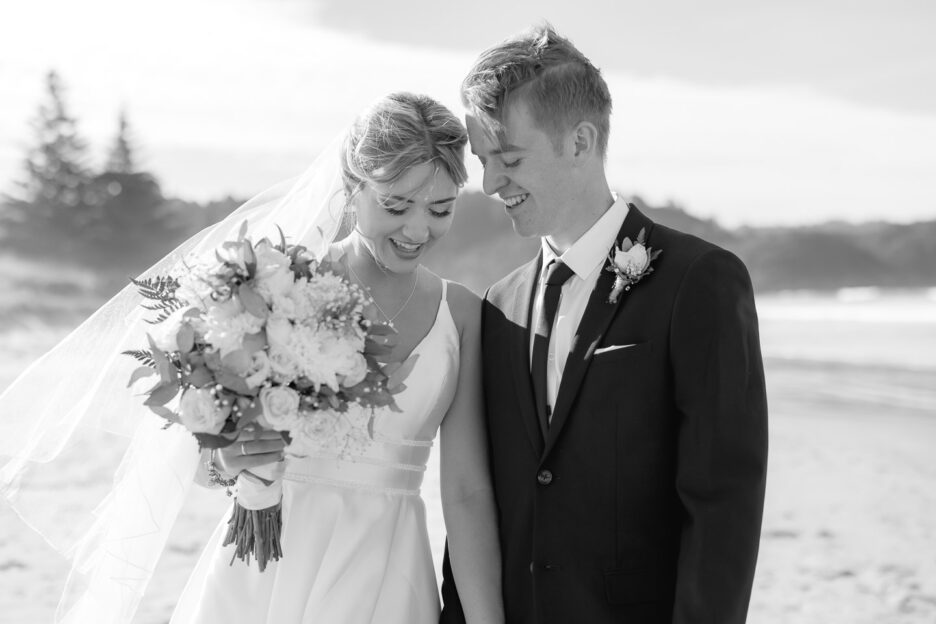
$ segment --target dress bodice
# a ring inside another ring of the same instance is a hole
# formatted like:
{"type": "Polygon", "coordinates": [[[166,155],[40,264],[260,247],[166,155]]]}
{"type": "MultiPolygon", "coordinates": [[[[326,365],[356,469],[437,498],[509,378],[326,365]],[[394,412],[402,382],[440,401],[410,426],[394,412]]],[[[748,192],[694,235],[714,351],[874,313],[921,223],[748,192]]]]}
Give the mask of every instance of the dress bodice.
{"type": "Polygon", "coordinates": [[[404,381],[405,389],[394,396],[399,410],[379,409],[374,419],[372,438],[366,431],[371,412],[353,403],[341,417],[343,422],[328,445],[304,457],[287,459],[284,480],[317,483],[390,494],[418,494],[436,433],[454,397],[459,367],[459,336],[447,300],[447,282],[442,280],[442,292],[434,322],[429,331],[411,352],[409,358],[417,358],[410,373],[404,381]]]}

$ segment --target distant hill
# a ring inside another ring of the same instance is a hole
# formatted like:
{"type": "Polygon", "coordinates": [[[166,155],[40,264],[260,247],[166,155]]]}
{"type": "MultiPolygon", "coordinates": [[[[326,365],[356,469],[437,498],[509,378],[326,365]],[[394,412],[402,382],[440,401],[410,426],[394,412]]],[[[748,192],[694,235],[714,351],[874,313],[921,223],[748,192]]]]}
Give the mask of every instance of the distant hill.
{"type": "MultiPolygon", "coordinates": [[[[936,220],[911,224],[868,223],[864,224],[831,223],[803,227],[726,229],[713,220],[696,218],[678,206],[652,207],[637,196],[630,199],[653,221],[697,236],[733,251],[746,263],[758,292],[788,289],[833,289],[858,286],[925,287],[936,285],[936,220]]],[[[479,293],[492,283],[535,255],[539,245],[538,240],[523,239],[515,234],[501,203],[478,192],[466,192],[459,199],[455,223],[444,244],[432,251],[426,264],[441,274],[464,283],[479,293]]]]}
{"type": "MultiPolygon", "coordinates": [[[[936,220],[905,225],[880,222],[859,224],[833,223],[805,227],[725,228],[712,219],[700,219],[678,206],[650,206],[638,196],[630,199],[652,220],[710,241],[737,253],[748,266],[757,292],[791,289],[829,289],[864,286],[905,287],[928,287],[936,285],[936,220]]],[[[240,200],[228,197],[205,205],[173,198],[159,199],[156,224],[129,214],[120,219],[106,220],[109,230],[74,229],[35,229],[29,237],[15,236],[0,225],[0,250],[12,257],[33,258],[93,270],[107,291],[118,288],[188,236],[221,219],[240,204],[240,200]]],[[[501,203],[475,190],[460,195],[454,224],[445,241],[430,252],[426,264],[441,275],[464,283],[478,293],[538,253],[539,239],[524,239],[515,234],[501,203]]],[[[125,203],[134,204],[132,194],[125,203]]]]}

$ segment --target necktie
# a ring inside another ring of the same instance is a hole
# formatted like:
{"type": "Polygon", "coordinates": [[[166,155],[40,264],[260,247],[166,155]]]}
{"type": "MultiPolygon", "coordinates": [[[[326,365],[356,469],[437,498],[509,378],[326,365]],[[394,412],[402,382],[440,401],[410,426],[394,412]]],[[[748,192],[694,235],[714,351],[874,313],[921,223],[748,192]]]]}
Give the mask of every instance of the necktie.
{"type": "Polygon", "coordinates": [[[534,337],[531,371],[533,386],[538,414],[544,438],[548,430],[551,413],[551,408],[547,402],[547,374],[549,342],[558,307],[562,286],[574,273],[567,265],[560,260],[554,260],[547,269],[542,303],[534,337]]]}

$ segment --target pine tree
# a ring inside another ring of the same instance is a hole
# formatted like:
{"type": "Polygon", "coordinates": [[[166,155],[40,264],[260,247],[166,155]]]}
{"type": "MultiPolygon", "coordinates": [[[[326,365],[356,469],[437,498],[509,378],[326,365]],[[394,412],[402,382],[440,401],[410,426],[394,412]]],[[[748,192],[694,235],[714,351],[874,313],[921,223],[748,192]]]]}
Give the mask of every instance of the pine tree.
{"type": "Polygon", "coordinates": [[[76,120],[69,112],[64,99],[64,89],[59,75],[52,69],[46,76],[44,97],[31,123],[34,139],[23,160],[24,177],[16,182],[12,194],[0,194],[0,237],[3,247],[34,255],[50,255],[66,257],[73,253],[85,228],[96,219],[97,210],[86,201],[92,174],[86,165],[88,148],[85,141],[79,134],[76,120]]]}
{"type": "Polygon", "coordinates": [[[53,213],[63,208],[75,207],[80,204],[83,190],[89,179],[87,164],[87,144],[78,133],[76,119],[69,114],[64,100],[63,85],[56,71],[52,70],[47,74],[45,101],[41,103],[38,111],[32,123],[35,144],[28,152],[24,164],[28,176],[21,184],[21,199],[34,205],[38,209],[41,205],[53,213]]]}
{"type": "Polygon", "coordinates": [[[136,165],[132,142],[130,136],[129,127],[125,110],[120,112],[118,132],[111,147],[106,164],[106,172],[128,174],[135,173],[136,165]]]}

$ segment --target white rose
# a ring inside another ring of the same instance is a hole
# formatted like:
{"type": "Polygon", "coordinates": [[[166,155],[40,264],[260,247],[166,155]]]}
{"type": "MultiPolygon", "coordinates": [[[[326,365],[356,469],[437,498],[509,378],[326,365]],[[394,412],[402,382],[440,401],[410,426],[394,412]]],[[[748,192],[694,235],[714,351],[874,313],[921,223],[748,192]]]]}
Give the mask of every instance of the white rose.
{"type": "Polygon", "coordinates": [[[272,372],[272,368],[268,355],[263,351],[256,351],[251,356],[251,360],[245,381],[248,387],[255,388],[263,384],[270,376],[272,372]]]}
{"type": "Polygon", "coordinates": [[[284,450],[288,456],[302,457],[327,451],[329,445],[337,442],[337,436],[336,427],[342,422],[340,413],[327,409],[302,412],[290,432],[291,443],[284,450]]]}
{"type": "Polygon", "coordinates": [[[263,387],[259,396],[263,411],[263,416],[273,429],[280,431],[289,430],[297,423],[300,397],[294,389],[283,386],[263,387]]]}
{"type": "Polygon", "coordinates": [[[206,389],[189,388],[184,391],[180,401],[180,419],[183,425],[192,432],[216,434],[220,432],[231,409],[230,405],[218,405],[210,390],[206,389]]]}
{"type": "Polygon", "coordinates": [[[349,365],[344,368],[341,374],[344,376],[342,385],[346,387],[352,387],[364,381],[368,372],[367,362],[364,356],[359,353],[355,353],[350,359],[349,365]]]}
{"type": "Polygon", "coordinates": [[[291,322],[286,318],[277,314],[273,314],[267,318],[266,329],[267,339],[270,345],[279,348],[285,348],[289,344],[294,330],[291,322]]]}
{"type": "Polygon", "coordinates": [[[150,334],[156,347],[163,351],[178,351],[177,337],[182,327],[185,315],[191,308],[186,307],[175,311],[168,318],[161,322],[156,324],[150,334]]]}
{"type": "Polygon", "coordinates": [[[650,262],[649,256],[644,245],[638,243],[632,246],[629,250],[625,251],[619,249],[615,252],[614,263],[627,277],[636,277],[645,271],[650,262]]]}
{"type": "Polygon", "coordinates": [[[295,380],[299,375],[299,368],[298,363],[290,351],[281,349],[272,345],[268,354],[268,360],[270,365],[273,380],[279,383],[287,384],[295,380]]]}
{"type": "Polygon", "coordinates": [[[268,241],[264,240],[256,246],[255,251],[257,260],[256,283],[256,290],[264,299],[268,303],[288,295],[292,289],[295,279],[290,267],[291,262],[289,258],[274,248],[268,241]]]}

